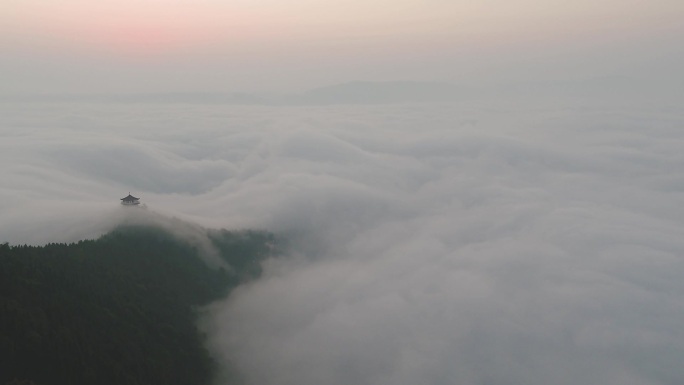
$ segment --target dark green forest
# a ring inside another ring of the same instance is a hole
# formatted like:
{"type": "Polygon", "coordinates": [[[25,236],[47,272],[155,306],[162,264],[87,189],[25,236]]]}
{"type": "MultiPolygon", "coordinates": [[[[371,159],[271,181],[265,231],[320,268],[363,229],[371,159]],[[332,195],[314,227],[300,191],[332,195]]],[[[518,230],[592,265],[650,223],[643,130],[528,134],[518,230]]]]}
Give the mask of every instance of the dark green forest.
{"type": "Polygon", "coordinates": [[[203,345],[204,338],[196,326],[197,308],[225,295],[231,288],[260,274],[260,261],[272,253],[275,238],[271,233],[256,231],[231,232],[224,230],[208,232],[209,237],[221,256],[231,268],[211,269],[200,259],[200,250],[160,229],[149,227],[128,226],[119,228],[97,239],[68,244],[50,244],[43,246],[12,246],[0,243],[0,384],[102,384],[122,385],[129,384],[210,384],[213,371],[213,362],[203,345]]]}

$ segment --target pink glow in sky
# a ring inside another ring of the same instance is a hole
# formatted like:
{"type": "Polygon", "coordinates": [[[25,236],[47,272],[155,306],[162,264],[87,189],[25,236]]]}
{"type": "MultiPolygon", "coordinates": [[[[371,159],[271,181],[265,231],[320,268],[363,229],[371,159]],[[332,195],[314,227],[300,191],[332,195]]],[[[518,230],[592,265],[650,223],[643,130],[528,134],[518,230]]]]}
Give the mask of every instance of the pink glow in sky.
{"type": "Polygon", "coordinates": [[[149,2],[90,2],[66,1],[46,4],[32,8],[24,7],[18,9],[15,18],[9,22],[9,34],[17,35],[19,40],[28,36],[52,41],[58,45],[70,45],[84,49],[105,50],[126,55],[133,54],[150,54],[180,50],[218,40],[233,41],[249,33],[252,26],[256,24],[256,16],[243,11],[194,7],[187,3],[178,3],[167,6],[161,3],[149,2]]]}
{"type": "Polygon", "coordinates": [[[600,1],[578,0],[571,2],[556,0],[485,0],[476,2],[460,0],[237,0],[228,2],[216,0],[106,0],[96,1],[74,0],[47,1],[35,0],[4,0],[0,14],[0,48],[7,59],[3,73],[14,72],[6,84],[20,84],[23,78],[35,77],[66,82],[58,73],[59,65],[82,66],[102,83],[100,72],[120,75],[122,79],[144,78],[150,88],[174,87],[167,77],[202,70],[207,76],[196,76],[193,85],[177,83],[175,87],[205,89],[207,84],[231,87],[290,87],[376,77],[412,79],[430,78],[457,81],[462,79],[506,77],[514,71],[536,75],[561,65],[554,76],[577,70],[576,77],[607,72],[614,67],[617,72],[628,63],[645,68],[648,55],[673,56],[676,63],[682,55],[676,37],[683,35],[684,2],[677,0],[608,0],[600,1]],[[106,61],[107,70],[84,63],[89,60],[106,61]],[[124,62],[125,68],[115,63],[135,58],[139,66],[124,62]],[[156,65],[153,71],[146,62],[156,65]]]}

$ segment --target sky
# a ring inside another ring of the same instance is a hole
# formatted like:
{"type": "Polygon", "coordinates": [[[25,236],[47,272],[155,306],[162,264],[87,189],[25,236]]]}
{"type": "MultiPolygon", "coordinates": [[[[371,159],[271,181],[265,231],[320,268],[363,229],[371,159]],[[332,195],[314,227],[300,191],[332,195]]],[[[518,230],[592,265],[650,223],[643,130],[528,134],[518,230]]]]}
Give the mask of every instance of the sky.
{"type": "Polygon", "coordinates": [[[329,0],[323,1],[301,0],[220,1],[216,0],[104,0],[95,2],[82,0],[5,0],[0,15],[0,76],[5,94],[183,92],[287,92],[355,80],[421,80],[475,83],[575,80],[608,76],[625,76],[667,82],[684,63],[680,39],[683,34],[684,3],[676,0],[605,0],[601,1],[523,0],[448,1],[442,0],[329,0]]]}

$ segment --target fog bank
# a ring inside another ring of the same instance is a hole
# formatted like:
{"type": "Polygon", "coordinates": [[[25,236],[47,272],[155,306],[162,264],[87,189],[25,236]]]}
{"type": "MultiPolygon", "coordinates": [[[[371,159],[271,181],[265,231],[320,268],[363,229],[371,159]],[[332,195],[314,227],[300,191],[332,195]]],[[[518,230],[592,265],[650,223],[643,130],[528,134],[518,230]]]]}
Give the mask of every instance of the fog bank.
{"type": "Polygon", "coordinates": [[[201,323],[209,337],[209,348],[227,372],[237,372],[248,384],[586,384],[679,384],[683,379],[684,323],[684,260],[684,155],[684,111],[676,99],[666,103],[558,99],[510,99],[486,102],[291,107],[200,105],[0,104],[0,201],[0,242],[25,243],[72,240],[101,233],[121,209],[117,201],[131,191],[153,210],[210,227],[261,227],[290,237],[291,254],[266,263],[263,278],[236,289],[230,297],[209,306],[201,323]]]}

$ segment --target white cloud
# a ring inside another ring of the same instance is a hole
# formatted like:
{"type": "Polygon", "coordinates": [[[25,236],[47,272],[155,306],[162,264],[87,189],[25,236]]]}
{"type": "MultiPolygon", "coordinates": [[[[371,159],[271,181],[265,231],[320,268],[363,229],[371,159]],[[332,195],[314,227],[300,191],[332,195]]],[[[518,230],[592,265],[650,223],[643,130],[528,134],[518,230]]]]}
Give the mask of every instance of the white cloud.
{"type": "Polygon", "coordinates": [[[130,189],[154,210],[214,227],[263,227],[291,236],[293,254],[267,262],[263,278],[235,290],[231,296],[210,306],[202,323],[210,335],[210,348],[222,365],[232,365],[248,383],[271,384],[551,384],[680,384],[684,376],[680,363],[684,350],[684,284],[680,284],[684,271],[683,138],[684,111],[644,105],[592,105],[587,102],[519,101],[486,105],[417,105],[294,107],[67,105],[23,109],[14,105],[1,105],[0,185],[0,234],[13,243],[68,240],[107,230],[117,221],[118,201],[130,189]]]}

